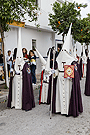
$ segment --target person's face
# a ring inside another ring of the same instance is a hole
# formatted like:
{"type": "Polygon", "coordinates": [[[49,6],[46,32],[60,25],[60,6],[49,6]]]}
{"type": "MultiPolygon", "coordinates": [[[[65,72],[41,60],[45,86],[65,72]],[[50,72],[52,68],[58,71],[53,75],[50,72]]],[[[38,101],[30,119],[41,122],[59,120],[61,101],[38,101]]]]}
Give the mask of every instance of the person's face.
{"type": "Polygon", "coordinates": [[[11,53],[11,52],[9,52],[8,54],[10,57],[11,53]]]}
{"type": "Polygon", "coordinates": [[[60,51],[60,48],[58,46],[58,51],[60,51]]]}
{"type": "Polygon", "coordinates": [[[26,53],[25,47],[23,50],[23,53],[26,53]]]}
{"type": "Polygon", "coordinates": [[[31,51],[30,54],[31,57],[34,56],[34,55],[31,51]]]}
{"type": "Polygon", "coordinates": [[[0,49],[0,53],[1,55],[1,51],[0,49]]]}

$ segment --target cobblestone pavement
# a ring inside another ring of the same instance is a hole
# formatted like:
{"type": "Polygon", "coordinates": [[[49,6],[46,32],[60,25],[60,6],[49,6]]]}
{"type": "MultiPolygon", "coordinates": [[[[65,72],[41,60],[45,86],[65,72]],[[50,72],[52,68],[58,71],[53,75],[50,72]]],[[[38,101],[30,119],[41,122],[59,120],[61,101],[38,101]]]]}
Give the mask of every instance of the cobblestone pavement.
{"type": "Polygon", "coordinates": [[[45,105],[46,104],[38,105],[38,88],[35,90],[34,91],[35,95],[36,107],[30,111],[29,112],[21,111],[23,110],[7,109],[5,110],[0,112],[0,135],[90,135],[90,97],[86,97],[84,94],[85,83],[85,79],[84,78],[81,82],[82,91],[82,95],[84,111],[83,113],[79,115],[80,116],[76,118],[63,116],[59,114],[54,114],[51,120],[49,117],[49,106],[45,105]]]}

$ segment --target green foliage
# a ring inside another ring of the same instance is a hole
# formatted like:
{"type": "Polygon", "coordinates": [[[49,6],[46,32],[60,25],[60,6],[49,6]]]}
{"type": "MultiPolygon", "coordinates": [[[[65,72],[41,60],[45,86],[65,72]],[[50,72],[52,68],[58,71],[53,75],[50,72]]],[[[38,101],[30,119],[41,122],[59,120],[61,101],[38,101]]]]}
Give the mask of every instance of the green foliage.
{"type": "Polygon", "coordinates": [[[22,21],[26,20],[26,12],[29,17],[29,20],[30,22],[38,20],[37,19],[37,10],[38,8],[35,2],[35,0],[0,0],[0,32],[4,31],[8,31],[9,29],[8,25],[9,26],[7,23],[12,23],[14,19],[15,21],[19,21],[23,20],[22,21]]]}
{"type": "Polygon", "coordinates": [[[80,42],[82,45],[84,43],[89,44],[90,42],[90,21],[89,17],[81,19],[76,19],[76,20],[73,24],[72,29],[72,33],[74,40],[80,42]]]}
{"type": "Polygon", "coordinates": [[[69,28],[71,23],[75,22],[77,19],[78,18],[82,17],[81,16],[80,11],[81,11],[81,7],[85,8],[87,5],[84,5],[80,4],[73,2],[75,3],[70,3],[64,2],[63,4],[59,2],[55,2],[53,5],[53,12],[54,12],[53,14],[49,14],[49,18],[50,24],[49,24],[52,28],[58,35],[62,33],[63,33],[63,35],[67,34],[69,28]]]}

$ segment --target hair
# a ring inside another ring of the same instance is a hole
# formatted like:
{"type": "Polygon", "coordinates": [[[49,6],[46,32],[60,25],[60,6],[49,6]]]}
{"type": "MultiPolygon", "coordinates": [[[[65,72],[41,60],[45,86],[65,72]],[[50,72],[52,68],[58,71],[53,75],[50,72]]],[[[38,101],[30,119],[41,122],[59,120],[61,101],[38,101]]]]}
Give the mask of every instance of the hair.
{"type": "Polygon", "coordinates": [[[12,51],[10,50],[8,50],[8,53],[12,51]]]}
{"type": "Polygon", "coordinates": [[[31,50],[29,51],[29,55],[30,57],[30,52],[32,52],[33,53],[35,58],[36,58],[36,56],[33,50],[31,50]]]}
{"type": "Polygon", "coordinates": [[[26,52],[24,53],[27,54],[27,50],[28,49],[24,48],[22,49],[23,52],[23,49],[25,49],[26,52]]]}
{"type": "Polygon", "coordinates": [[[2,51],[1,48],[0,50],[2,51]]]}

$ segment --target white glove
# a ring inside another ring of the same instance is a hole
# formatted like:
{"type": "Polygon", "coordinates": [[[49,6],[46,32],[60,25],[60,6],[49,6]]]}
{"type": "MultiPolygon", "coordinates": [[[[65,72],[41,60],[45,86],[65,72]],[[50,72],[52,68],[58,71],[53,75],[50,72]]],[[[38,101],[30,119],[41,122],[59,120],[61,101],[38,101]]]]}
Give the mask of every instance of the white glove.
{"type": "Polygon", "coordinates": [[[54,74],[55,72],[55,70],[53,69],[51,69],[51,74],[54,74]]]}
{"type": "Polygon", "coordinates": [[[17,70],[16,73],[17,75],[20,74],[20,71],[17,70]]]}
{"type": "Polygon", "coordinates": [[[70,79],[70,77],[67,77],[67,79],[70,79]]]}
{"type": "Polygon", "coordinates": [[[11,68],[10,71],[10,73],[13,72],[13,68],[11,68]]]}

